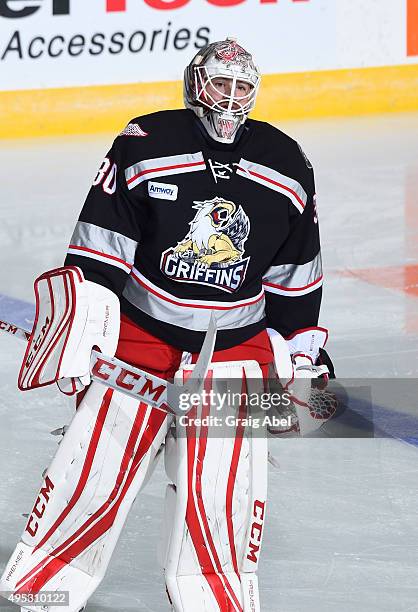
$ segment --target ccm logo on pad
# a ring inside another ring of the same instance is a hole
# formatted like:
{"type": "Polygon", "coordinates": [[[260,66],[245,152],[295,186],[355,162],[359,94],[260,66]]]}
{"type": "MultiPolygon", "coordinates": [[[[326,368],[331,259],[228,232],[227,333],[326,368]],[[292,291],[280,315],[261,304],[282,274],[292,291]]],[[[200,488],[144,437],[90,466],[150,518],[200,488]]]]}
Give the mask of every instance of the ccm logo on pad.
{"type": "Polygon", "coordinates": [[[149,196],[156,198],[176,201],[178,193],[178,186],[176,185],[162,183],[149,181],[148,184],[148,192],[149,196]]]}

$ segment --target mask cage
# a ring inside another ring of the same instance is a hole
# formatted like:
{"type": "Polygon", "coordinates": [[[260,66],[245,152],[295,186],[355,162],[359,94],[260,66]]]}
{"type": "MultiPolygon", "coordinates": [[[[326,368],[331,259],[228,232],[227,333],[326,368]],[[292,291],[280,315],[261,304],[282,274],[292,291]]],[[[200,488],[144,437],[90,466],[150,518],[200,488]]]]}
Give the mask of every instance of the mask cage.
{"type": "Polygon", "coordinates": [[[254,72],[248,73],[221,72],[217,71],[211,74],[207,66],[203,65],[194,67],[194,78],[195,102],[199,103],[209,109],[221,113],[240,116],[247,115],[254,107],[260,81],[259,75],[254,72]],[[231,81],[231,90],[230,94],[222,92],[216,87],[214,83],[217,79],[227,79],[231,81]],[[251,88],[248,94],[241,96],[234,95],[237,84],[237,82],[243,82],[248,84],[251,88]],[[210,91],[208,91],[208,85],[223,98],[219,100],[215,100],[210,91]]]}

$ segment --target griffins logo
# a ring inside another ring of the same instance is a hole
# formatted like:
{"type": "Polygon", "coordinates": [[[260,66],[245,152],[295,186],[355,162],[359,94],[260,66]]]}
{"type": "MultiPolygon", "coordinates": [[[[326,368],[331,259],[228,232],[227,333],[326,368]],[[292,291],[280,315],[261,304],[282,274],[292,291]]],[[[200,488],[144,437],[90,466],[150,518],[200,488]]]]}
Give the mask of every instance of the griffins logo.
{"type": "Polygon", "coordinates": [[[189,224],[191,229],[181,242],[163,252],[161,258],[161,270],[170,279],[181,282],[188,282],[215,287],[230,293],[237,291],[244,281],[248,266],[250,257],[244,258],[244,245],[248,237],[250,229],[250,221],[241,206],[237,206],[234,202],[217,197],[210,200],[195,201],[193,208],[197,211],[193,219],[189,224]]]}

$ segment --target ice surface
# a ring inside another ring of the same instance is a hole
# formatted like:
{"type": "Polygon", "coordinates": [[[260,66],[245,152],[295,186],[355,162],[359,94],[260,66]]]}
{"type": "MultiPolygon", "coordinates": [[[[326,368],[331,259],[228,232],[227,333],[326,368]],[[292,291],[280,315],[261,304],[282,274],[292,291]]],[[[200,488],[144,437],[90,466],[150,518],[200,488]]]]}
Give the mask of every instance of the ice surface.
{"type": "MultiPolygon", "coordinates": [[[[274,440],[270,446],[281,467],[271,470],[269,509],[260,569],[263,612],[416,612],[418,608],[418,452],[416,446],[394,439],[337,439],[274,440]]],[[[418,377],[418,114],[405,115],[287,123],[279,126],[299,140],[315,167],[326,280],[321,322],[332,330],[328,347],[340,376],[418,377]]],[[[31,313],[7,296],[32,302],[32,281],[39,273],[61,264],[73,226],[94,173],[111,142],[112,135],[0,143],[0,245],[0,317],[6,313],[18,316],[24,325],[31,313]]],[[[0,572],[26,523],[22,514],[31,510],[44,470],[56,448],[57,439],[48,433],[71,419],[72,406],[52,388],[21,394],[16,389],[17,368],[24,346],[4,334],[0,341],[0,572]]],[[[87,612],[162,612],[168,609],[156,553],[166,478],[160,466],[134,505],[106,577],[90,603],[87,612]]],[[[1,612],[9,608],[0,602],[1,612]]]]}

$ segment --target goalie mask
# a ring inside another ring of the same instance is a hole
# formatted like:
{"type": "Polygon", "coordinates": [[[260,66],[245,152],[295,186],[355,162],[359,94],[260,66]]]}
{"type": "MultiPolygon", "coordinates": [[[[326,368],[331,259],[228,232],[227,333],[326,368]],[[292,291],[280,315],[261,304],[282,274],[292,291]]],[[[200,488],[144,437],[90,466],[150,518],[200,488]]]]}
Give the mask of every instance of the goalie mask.
{"type": "Polygon", "coordinates": [[[240,46],[231,37],[225,40],[213,43],[200,50],[186,69],[184,77],[184,99],[186,108],[192,109],[200,119],[209,135],[217,141],[224,143],[232,143],[239,128],[245,121],[249,113],[254,107],[260,81],[260,73],[250,54],[240,46]]]}

